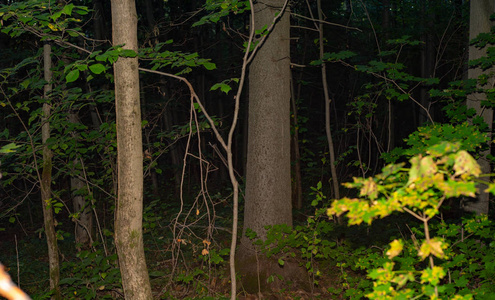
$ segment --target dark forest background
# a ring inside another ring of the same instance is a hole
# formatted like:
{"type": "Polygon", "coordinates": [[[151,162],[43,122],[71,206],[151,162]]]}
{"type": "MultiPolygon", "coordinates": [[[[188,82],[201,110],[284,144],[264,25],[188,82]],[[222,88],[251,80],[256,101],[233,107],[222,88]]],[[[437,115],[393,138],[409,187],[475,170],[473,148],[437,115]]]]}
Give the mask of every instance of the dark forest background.
{"type": "MultiPolygon", "coordinates": [[[[469,206],[479,191],[490,190],[492,120],[483,116],[493,105],[493,29],[473,37],[473,3],[460,0],[376,0],[316,1],[288,1],[290,21],[290,123],[291,197],[285,204],[292,207],[292,224],[274,226],[258,241],[259,253],[284,268],[295,265],[302,282],[270,268],[253,290],[240,271],[237,297],[292,299],[411,299],[412,295],[449,299],[489,299],[494,294],[495,262],[491,205],[469,206]],[[383,200],[390,201],[397,194],[412,201],[385,205],[394,211],[366,210],[383,200]],[[470,48],[484,53],[473,62],[470,48]],[[350,208],[357,198],[369,206],[350,208]],[[328,211],[336,197],[345,203],[328,211]],[[330,119],[331,144],[324,124],[330,119]],[[412,191],[411,182],[428,187],[412,191]],[[479,159],[490,161],[479,172],[479,159]],[[403,254],[399,259],[388,252],[395,249],[403,254]],[[325,88],[330,101],[329,111],[325,105],[325,88]],[[478,107],[468,104],[474,94],[478,107]],[[426,229],[442,240],[430,239],[426,229]],[[478,68],[480,73],[472,76],[469,69],[478,68]],[[322,66],[327,80],[322,84],[322,66]],[[446,178],[441,185],[437,173],[446,178]]],[[[46,299],[58,294],[50,289],[44,206],[53,211],[60,266],[60,291],[62,299],[115,299],[124,297],[114,239],[114,219],[117,203],[117,143],[113,64],[119,57],[134,57],[112,43],[111,1],[0,1],[0,145],[4,147],[0,156],[0,259],[14,280],[34,299],[46,299]],[[52,150],[51,197],[42,201],[43,146],[52,150]],[[47,96],[43,65],[43,46],[51,44],[52,89],[47,96]],[[48,121],[52,130],[48,140],[42,140],[42,126],[48,121]],[[50,121],[44,120],[43,105],[51,105],[50,121]]],[[[232,228],[233,192],[226,154],[211,125],[226,139],[234,119],[234,104],[252,23],[249,1],[137,0],[138,29],[144,187],[143,233],[148,271],[154,299],[227,299],[232,278],[228,268],[232,228]],[[175,75],[189,81],[203,107],[191,99],[191,88],[181,80],[142,69],[175,75]]],[[[240,237],[257,239],[243,226],[248,148],[249,106],[253,99],[248,88],[253,76],[248,67],[232,144],[233,165],[239,185],[240,237]]],[[[271,37],[265,30],[258,30],[253,38],[271,37]]],[[[478,1],[492,10],[482,17],[494,14],[491,1],[478,1]]]]}

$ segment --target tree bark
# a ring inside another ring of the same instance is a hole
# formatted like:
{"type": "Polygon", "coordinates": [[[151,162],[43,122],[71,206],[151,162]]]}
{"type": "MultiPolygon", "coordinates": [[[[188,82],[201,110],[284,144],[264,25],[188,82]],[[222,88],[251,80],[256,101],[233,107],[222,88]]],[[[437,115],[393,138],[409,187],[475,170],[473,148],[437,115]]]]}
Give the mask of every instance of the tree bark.
{"type": "MultiPolygon", "coordinates": [[[[238,269],[242,276],[241,280],[245,291],[252,292],[272,288],[267,285],[267,277],[275,273],[284,274],[290,270],[289,266],[279,267],[276,262],[263,260],[263,255],[257,255],[256,250],[251,241],[245,234],[248,228],[256,232],[261,240],[266,238],[266,225],[284,224],[292,226],[290,158],[290,65],[289,31],[290,29],[289,14],[286,10],[256,55],[249,68],[249,104],[247,166],[246,175],[246,199],[244,215],[244,231],[237,257],[238,269]]],[[[276,14],[280,13],[285,1],[281,0],[259,1],[254,5],[255,23],[255,29],[259,30],[265,25],[270,26],[276,14]]]]}
{"type": "Polygon", "coordinates": [[[51,45],[47,43],[43,46],[44,54],[44,78],[47,82],[44,87],[44,98],[48,101],[43,104],[42,131],[43,157],[43,164],[41,178],[41,194],[45,231],[48,249],[50,284],[50,288],[53,292],[52,299],[61,299],[59,284],[60,278],[60,269],[58,252],[58,248],[53,210],[51,199],[52,163],[52,153],[46,142],[50,136],[50,125],[49,120],[51,112],[51,106],[48,100],[52,87],[51,82],[52,78],[51,45]]]}
{"type": "MultiPolygon", "coordinates": [[[[490,20],[490,15],[495,12],[495,2],[492,0],[478,0],[470,2],[470,22],[469,39],[472,40],[481,33],[491,32],[490,31],[493,24],[490,20]]],[[[486,95],[483,93],[475,93],[467,96],[467,108],[474,108],[488,126],[488,131],[491,137],[493,118],[493,109],[486,107],[480,103],[486,100],[486,95]]],[[[478,197],[476,201],[466,203],[464,207],[466,211],[474,212],[478,214],[488,214],[489,206],[489,193],[485,192],[487,186],[480,184],[478,187],[478,197]]],[[[486,158],[491,153],[490,147],[486,150],[481,152],[478,161],[482,171],[485,175],[491,173],[490,161],[486,158]]],[[[469,60],[477,59],[486,55],[486,47],[481,49],[474,46],[469,46],[469,60]]],[[[484,70],[477,68],[470,68],[468,71],[468,79],[477,79],[480,75],[490,73],[494,69],[484,70]]],[[[493,88],[493,77],[487,86],[478,86],[482,88],[493,88]]]]}
{"type": "MultiPolygon", "coordinates": [[[[142,229],[143,197],[143,160],[140,104],[139,99],[139,81],[138,58],[120,57],[114,65],[114,70],[116,109],[118,164],[118,195],[115,224],[115,240],[121,270],[125,299],[153,299],[145,260],[142,229]]],[[[124,48],[138,51],[137,30],[137,15],[134,0],[112,0],[112,23],[113,45],[120,45],[124,44],[124,48]]]]}

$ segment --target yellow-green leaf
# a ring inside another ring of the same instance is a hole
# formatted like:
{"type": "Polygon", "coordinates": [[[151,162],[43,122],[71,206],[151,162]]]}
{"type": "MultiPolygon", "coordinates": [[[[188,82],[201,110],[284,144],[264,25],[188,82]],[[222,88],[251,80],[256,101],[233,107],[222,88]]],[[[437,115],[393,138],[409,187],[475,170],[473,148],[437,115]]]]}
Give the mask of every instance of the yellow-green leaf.
{"type": "Polygon", "coordinates": [[[462,150],[455,154],[455,165],[454,163],[455,176],[464,175],[471,175],[477,177],[481,174],[481,170],[479,165],[476,161],[467,151],[463,150],[462,150]]]}
{"type": "Polygon", "coordinates": [[[376,199],[376,198],[378,194],[377,186],[373,179],[371,178],[367,178],[363,183],[363,185],[360,191],[360,196],[367,196],[372,200],[376,199]]]}
{"type": "Polygon", "coordinates": [[[431,156],[425,156],[427,157],[423,157],[420,162],[420,172],[419,176],[422,177],[429,177],[433,175],[437,172],[437,167],[431,156]]]}
{"type": "Polygon", "coordinates": [[[442,249],[446,247],[446,243],[445,245],[440,238],[434,238],[428,241],[426,239],[421,246],[420,251],[419,249],[418,254],[423,260],[431,254],[439,258],[445,258],[445,255],[442,249]]]}
{"type": "Polygon", "coordinates": [[[446,244],[444,244],[442,240],[438,238],[434,238],[430,240],[430,253],[439,258],[445,258],[445,254],[444,253],[443,248],[445,248],[446,244]]]}
{"type": "Polygon", "coordinates": [[[397,239],[390,243],[390,247],[391,247],[386,253],[386,254],[390,260],[391,259],[395,257],[401,253],[403,249],[403,243],[401,240],[397,240],[397,239]]]}
{"type": "Polygon", "coordinates": [[[58,31],[59,30],[54,24],[50,23],[48,23],[48,27],[53,31],[58,31]]]}
{"type": "Polygon", "coordinates": [[[422,271],[421,279],[421,283],[429,283],[434,286],[438,285],[439,282],[446,274],[442,267],[436,266],[435,265],[432,269],[428,268],[422,271]]]}
{"type": "Polygon", "coordinates": [[[420,176],[419,177],[420,171],[420,158],[419,156],[415,156],[417,157],[413,157],[410,161],[411,165],[409,172],[409,179],[407,185],[409,185],[416,181],[420,176]]]}

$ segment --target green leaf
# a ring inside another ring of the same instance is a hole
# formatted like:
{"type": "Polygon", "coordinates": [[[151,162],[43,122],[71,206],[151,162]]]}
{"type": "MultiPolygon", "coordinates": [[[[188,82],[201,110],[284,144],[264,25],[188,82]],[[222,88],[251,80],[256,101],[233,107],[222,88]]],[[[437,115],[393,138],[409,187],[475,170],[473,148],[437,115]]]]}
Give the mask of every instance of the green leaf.
{"type": "Polygon", "coordinates": [[[99,74],[105,71],[106,69],[104,65],[102,64],[97,63],[97,64],[90,65],[89,68],[91,71],[92,72],[96,74],[99,74]]]}
{"type": "Polygon", "coordinates": [[[74,4],[70,3],[72,4],[69,4],[65,6],[64,7],[61,12],[65,14],[70,16],[72,13],[73,7],[74,9],[74,4]]]}
{"type": "Polygon", "coordinates": [[[75,64],[75,67],[80,71],[86,71],[88,69],[88,65],[86,64],[75,64]]]}
{"type": "Polygon", "coordinates": [[[79,70],[75,69],[76,70],[73,70],[66,75],[66,82],[68,83],[76,81],[79,77],[79,70]]]}
{"type": "Polygon", "coordinates": [[[198,110],[196,111],[201,112],[201,108],[199,104],[195,102],[193,104],[195,110],[198,110]]]}
{"type": "Polygon", "coordinates": [[[80,15],[84,15],[88,14],[88,8],[84,6],[78,6],[75,12],[80,15]]]}
{"type": "Polygon", "coordinates": [[[212,91],[216,90],[220,88],[221,91],[227,94],[231,89],[231,87],[227,84],[223,82],[222,83],[218,83],[212,86],[210,89],[212,91]]]}
{"type": "Polygon", "coordinates": [[[80,34],[72,30],[68,30],[67,33],[72,37],[79,37],[80,35],[80,34]]]}
{"type": "Polygon", "coordinates": [[[421,279],[421,283],[429,283],[433,285],[434,286],[438,285],[440,281],[446,274],[442,267],[436,266],[435,265],[432,269],[428,268],[422,271],[421,279]]]}
{"type": "Polygon", "coordinates": [[[101,55],[98,55],[94,58],[98,61],[105,61],[107,60],[109,55],[106,53],[105,53],[101,55]]]}
{"type": "Polygon", "coordinates": [[[28,16],[18,15],[18,18],[21,22],[26,23],[32,20],[33,18],[30,16],[28,16]]]}
{"type": "Polygon", "coordinates": [[[216,69],[216,67],[215,63],[210,62],[206,62],[202,65],[208,70],[212,70],[216,69]]]}
{"type": "Polygon", "coordinates": [[[133,58],[137,56],[137,53],[133,50],[127,49],[123,49],[121,55],[121,56],[125,57],[129,57],[133,58]]]}
{"type": "Polygon", "coordinates": [[[6,145],[1,148],[0,149],[0,153],[10,153],[15,152],[15,149],[21,147],[19,146],[18,146],[13,143],[10,143],[6,145]]]}
{"type": "Polygon", "coordinates": [[[50,16],[51,19],[55,21],[59,18],[61,17],[62,11],[59,11],[50,16]]]}

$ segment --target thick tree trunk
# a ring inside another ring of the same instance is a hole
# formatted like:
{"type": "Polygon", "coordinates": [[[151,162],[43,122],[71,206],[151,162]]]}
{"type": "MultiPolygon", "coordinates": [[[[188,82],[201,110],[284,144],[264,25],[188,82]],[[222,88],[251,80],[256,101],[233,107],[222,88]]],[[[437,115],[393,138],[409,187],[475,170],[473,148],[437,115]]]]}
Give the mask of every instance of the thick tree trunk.
{"type": "MultiPolygon", "coordinates": [[[[268,261],[264,255],[258,255],[251,241],[245,234],[248,228],[257,232],[259,238],[266,239],[266,225],[285,224],[292,227],[291,185],[290,166],[290,88],[289,13],[285,11],[250,65],[249,82],[249,98],[248,143],[246,185],[246,199],[244,215],[244,232],[238,252],[237,261],[238,269],[242,276],[241,280],[244,289],[250,293],[277,287],[267,285],[267,277],[274,274],[283,274],[286,279],[294,269],[288,263],[282,268],[277,265],[276,260],[268,261]]],[[[283,6],[284,0],[259,1],[254,5],[255,17],[255,29],[260,29],[265,25],[270,26],[275,16],[283,6]]]]}
{"type": "MultiPolygon", "coordinates": [[[[43,104],[42,131],[43,155],[43,165],[40,184],[41,188],[41,194],[44,222],[44,227],[47,241],[49,265],[50,288],[54,293],[51,299],[61,299],[59,284],[60,278],[60,271],[57,240],[55,228],[55,222],[53,213],[53,209],[51,201],[52,161],[52,152],[47,146],[46,142],[50,136],[50,126],[49,119],[51,112],[51,106],[48,102],[43,104]]],[[[51,82],[52,78],[51,61],[51,47],[48,43],[44,45],[44,78],[47,83],[44,88],[44,95],[45,99],[49,99],[49,94],[52,89],[51,82]]]]}
{"type": "MultiPolygon", "coordinates": [[[[142,230],[143,196],[143,159],[140,104],[139,99],[139,83],[138,58],[128,58],[120,57],[114,65],[117,130],[118,170],[118,195],[115,225],[115,239],[122,276],[125,299],[153,299],[145,260],[142,230]]],[[[112,0],[112,23],[113,45],[120,45],[124,44],[124,48],[133,50],[137,52],[138,48],[137,39],[137,15],[134,0],[112,0]]]]}
{"type": "MultiPolygon", "coordinates": [[[[470,2],[470,28],[469,39],[472,40],[481,33],[491,32],[490,31],[493,24],[490,20],[490,15],[495,12],[495,2],[492,0],[478,0],[470,2]]],[[[493,119],[493,109],[481,105],[481,101],[487,100],[485,93],[476,93],[468,96],[467,101],[468,108],[474,108],[488,126],[490,135],[491,134],[493,119]]],[[[473,202],[467,202],[465,206],[465,210],[482,214],[487,214],[489,209],[489,193],[485,192],[487,185],[478,185],[479,194],[477,200],[473,202]]],[[[491,172],[490,162],[487,158],[491,151],[490,148],[481,153],[478,162],[483,173],[487,174],[491,172]]],[[[469,50],[469,60],[477,59],[486,55],[486,48],[480,49],[470,45],[469,50]]],[[[475,79],[485,73],[487,74],[493,71],[492,69],[483,71],[481,68],[469,68],[468,73],[469,79],[475,79]]],[[[493,80],[492,78],[490,86],[483,86],[489,88],[493,87],[493,80]]]]}

